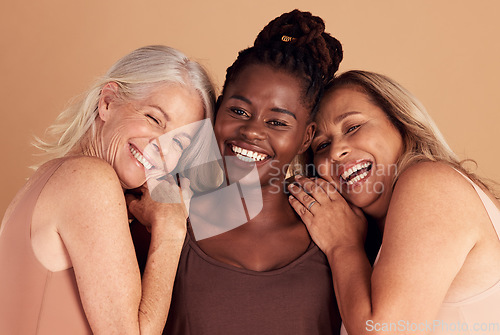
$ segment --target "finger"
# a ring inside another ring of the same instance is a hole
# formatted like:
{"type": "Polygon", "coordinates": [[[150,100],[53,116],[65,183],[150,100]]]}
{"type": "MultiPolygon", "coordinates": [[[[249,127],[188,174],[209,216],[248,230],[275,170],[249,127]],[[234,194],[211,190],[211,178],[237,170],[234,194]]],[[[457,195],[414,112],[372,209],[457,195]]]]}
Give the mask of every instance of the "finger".
{"type": "Polygon", "coordinates": [[[187,211],[188,214],[189,212],[189,206],[191,198],[193,194],[193,192],[191,188],[190,187],[190,180],[187,178],[183,177],[179,177],[180,189],[182,201],[187,211]]]}
{"type": "Polygon", "coordinates": [[[297,175],[296,177],[296,181],[302,186],[305,191],[315,199],[318,203],[323,204],[328,203],[326,202],[330,200],[328,196],[319,183],[318,184],[317,178],[311,179],[301,176],[297,175]]]}
{"type": "Polygon", "coordinates": [[[165,178],[163,179],[166,181],[170,183],[171,184],[173,184],[178,185],[176,181],[176,177],[175,179],[174,176],[170,174],[167,174],[165,178]]]}
{"type": "Polygon", "coordinates": [[[127,206],[129,217],[129,218],[133,218],[137,217],[140,206],[137,205],[139,201],[138,198],[133,195],[129,194],[125,194],[127,206]]]}
{"type": "Polygon", "coordinates": [[[321,178],[317,178],[316,182],[323,190],[330,199],[331,200],[336,200],[340,198],[338,197],[342,197],[338,191],[338,190],[334,183],[331,183],[321,178]]]}
{"type": "Polygon", "coordinates": [[[190,190],[190,180],[188,178],[184,177],[179,177],[180,188],[183,190],[190,190]]]}
{"type": "Polygon", "coordinates": [[[364,217],[364,213],[360,208],[349,203],[348,204],[353,212],[359,217],[364,217]]]}
{"type": "Polygon", "coordinates": [[[306,208],[298,199],[291,195],[289,197],[289,201],[292,207],[299,216],[306,226],[307,227],[308,227],[313,217],[312,213],[308,210],[306,208]]]}
{"type": "Polygon", "coordinates": [[[303,206],[307,207],[312,202],[316,200],[306,192],[303,188],[298,186],[294,184],[290,184],[289,187],[290,192],[303,206]]]}

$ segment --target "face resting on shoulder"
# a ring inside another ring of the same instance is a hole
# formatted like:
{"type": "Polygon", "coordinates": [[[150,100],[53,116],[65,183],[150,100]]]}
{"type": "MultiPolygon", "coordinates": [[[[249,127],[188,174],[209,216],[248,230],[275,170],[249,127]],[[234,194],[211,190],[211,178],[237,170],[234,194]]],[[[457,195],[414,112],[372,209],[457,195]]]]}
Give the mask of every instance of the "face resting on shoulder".
{"type": "Polygon", "coordinates": [[[326,93],[321,102],[319,111],[316,118],[317,128],[311,147],[314,154],[314,163],[318,172],[321,177],[338,185],[346,200],[370,214],[376,215],[379,211],[386,212],[392,191],[392,184],[396,169],[396,164],[403,152],[403,141],[399,130],[393,125],[384,111],[373,102],[367,94],[360,88],[352,85],[335,88],[326,93]]]}
{"type": "Polygon", "coordinates": [[[155,168],[155,159],[145,154],[145,148],[159,137],[167,133],[172,145],[166,145],[162,139],[162,153],[168,166],[167,170],[171,171],[176,165],[184,149],[189,146],[194,132],[188,132],[184,131],[176,133],[176,129],[200,120],[204,118],[204,108],[199,94],[194,90],[179,85],[169,84],[160,85],[152,89],[143,99],[123,101],[118,94],[118,84],[110,83],[103,88],[99,102],[99,114],[98,119],[101,124],[102,157],[113,166],[125,190],[138,187],[146,181],[145,170],[155,168]]]}
{"type": "Polygon", "coordinates": [[[218,110],[214,130],[220,150],[223,156],[236,157],[236,164],[243,170],[251,163],[257,166],[262,185],[266,184],[273,177],[282,178],[286,170],[286,166],[296,154],[304,152],[310,144],[314,130],[314,123],[310,122],[310,108],[306,107],[303,100],[303,91],[298,78],[284,71],[276,69],[268,65],[258,64],[252,64],[243,69],[234,80],[228,84],[218,110]]]}

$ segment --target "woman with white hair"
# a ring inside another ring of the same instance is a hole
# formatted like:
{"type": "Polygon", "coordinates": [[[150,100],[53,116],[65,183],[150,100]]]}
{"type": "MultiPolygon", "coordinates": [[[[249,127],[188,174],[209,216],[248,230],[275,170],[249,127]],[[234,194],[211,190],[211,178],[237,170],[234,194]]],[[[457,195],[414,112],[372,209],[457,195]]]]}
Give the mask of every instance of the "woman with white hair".
{"type": "Polygon", "coordinates": [[[423,107],[408,91],[386,76],[364,71],[349,71],[334,79],[322,100],[316,120],[317,128],[311,147],[319,179],[297,178],[299,186],[290,186],[290,202],[302,219],[313,239],[328,257],[338,303],[344,326],[349,334],[466,334],[500,334],[500,202],[481,179],[463,167],[423,107]],[[381,249],[372,269],[363,248],[368,221],[376,224],[383,234],[381,249]]]}
{"type": "MultiPolygon", "coordinates": [[[[150,228],[152,237],[145,273],[141,278],[129,229],[125,190],[141,187],[146,181],[146,171],[156,168],[146,153],[148,145],[167,132],[177,154],[170,155],[174,161],[169,166],[175,166],[184,150],[194,145],[195,131],[176,134],[174,130],[212,116],[214,101],[213,85],[204,69],[177,50],[164,46],[150,46],[138,49],[119,60],[85,95],[82,100],[67,109],[50,129],[55,138],[53,142],[38,141],[37,146],[47,152],[49,158],[42,164],[15,198],[5,214],[0,231],[0,328],[4,334],[158,334],[163,328],[168,312],[175,273],[186,230],[187,211],[183,203],[164,204],[160,207],[169,214],[157,219],[156,211],[151,212],[150,228]]],[[[189,183],[181,179],[182,190],[171,184],[188,202],[190,192],[189,183]]]]}

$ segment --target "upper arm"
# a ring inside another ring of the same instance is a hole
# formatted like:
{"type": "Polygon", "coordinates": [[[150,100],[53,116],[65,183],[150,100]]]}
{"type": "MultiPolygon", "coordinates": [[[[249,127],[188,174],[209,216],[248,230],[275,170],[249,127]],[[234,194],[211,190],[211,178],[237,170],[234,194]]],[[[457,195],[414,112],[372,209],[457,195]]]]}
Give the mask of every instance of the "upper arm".
{"type": "Polygon", "coordinates": [[[141,295],[141,281],[129,230],[126,206],[123,192],[116,174],[110,165],[103,161],[95,158],[84,157],[66,161],[54,175],[49,186],[51,190],[57,229],[71,258],[84,310],[94,333],[126,333],[125,330],[133,330],[138,334],[138,311],[141,295]]]}
{"type": "Polygon", "coordinates": [[[474,210],[477,210],[477,197],[468,181],[450,167],[442,163],[429,163],[416,164],[402,174],[394,189],[386,220],[382,245],[379,260],[373,272],[372,281],[374,314],[379,310],[384,317],[401,317],[415,321],[430,320],[435,316],[453,280],[463,264],[468,254],[479,238],[478,228],[474,224],[474,210]]]}

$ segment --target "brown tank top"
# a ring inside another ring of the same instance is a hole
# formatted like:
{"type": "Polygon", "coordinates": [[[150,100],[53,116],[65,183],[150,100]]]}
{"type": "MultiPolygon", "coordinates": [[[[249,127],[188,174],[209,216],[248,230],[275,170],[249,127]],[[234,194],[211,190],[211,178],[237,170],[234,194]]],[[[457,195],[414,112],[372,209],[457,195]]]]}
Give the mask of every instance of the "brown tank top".
{"type": "Polygon", "coordinates": [[[56,272],[48,271],[37,259],[31,247],[30,233],[33,211],[39,195],[47,182],[53,174],[66,159],[58,159],[48,163],[47,167],[24,191],[8,219],[0,229],[0,333],[12,335],[18,334],[27,335],[92,334],[82,306],[73,268],[56,272]]]}
{"type": "Polygon", "coordinates": [[[260,272],[235,267],[216,260],[204,253],[188,233],[181,255],[169,314],[164,334],[187,335],[221,335],[260,335],[293,334],[298,335],[339,334],[340,320],[334,294],[331,273],[326,257],[315,244],[311,243],[307,251],[300,257],[286,266],[275,270],[260,272]]]}

